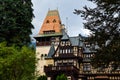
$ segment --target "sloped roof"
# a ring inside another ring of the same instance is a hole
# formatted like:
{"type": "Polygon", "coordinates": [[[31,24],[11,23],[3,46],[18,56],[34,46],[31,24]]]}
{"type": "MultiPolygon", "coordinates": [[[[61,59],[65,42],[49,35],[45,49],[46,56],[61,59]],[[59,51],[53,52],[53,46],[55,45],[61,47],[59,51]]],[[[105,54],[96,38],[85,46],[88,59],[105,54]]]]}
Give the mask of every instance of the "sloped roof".
{"type": "Polygon", "coordinates": [[[62,36],[62,33],[56,33],[52,34],[43,34],[39,35],[39,34],[34,36],[34,38],[46,37],[55,36],[62,36]]]}
{"type": "Polygon", "coordinates": [[[61,40],[69,40],[69,36],[68,35],[65,31],[65,29],[63,29],[62,32],[63,36],[62,36],[61,40]]]}
{"type": "Polygon", "coordinates": [[[73,46],[77,46],[82,47],[83,45],[83,39],[84,41],[83,37],[79,36],[75,36],[77,37],[70,37],[70,40],[73,46]]]}
{"type": "Polygon", "coordinates": [[[83,37],[81,35],[73,37],[69,37],[69,35],[64,31],[66,30],[62,30],[63,36],[61,39],[62,41],[65,40],[70,40],[70,41],[73,47],[74,46],[79,46],[80,47],[81,46],[82,48],[83,44],[83,37]]]}
{"type": "Polygon", "coordinates": [[[54,45],[52,44],[47,57],[50,58],[51,58],[55,51],[54,45]]]}
{"type": "Polygon", "coordinates": [[[55,33],[61,33],[61,27],[62,29],[61,22],[61,21],[58,10],[49,10],[43,23],[39,32],[39,34],[44,34],[45,31],[55,31],[55,33]]]}
{"type": "Polygon", "coordinates": [[[80,33],[78,37],[79,37],[79,40],[83,40],[83,37],[80,33]]]}
{"type": "Polygon", "coordinates": [[[72,46],[79,46],[79,37],[70,37],[70,39],[72,46]]]}
{"type": "Polygon", "coordinates": [[[79,47],[83,47],[84,44],[82,40],[81,42],[79,39],[79,47]]]}

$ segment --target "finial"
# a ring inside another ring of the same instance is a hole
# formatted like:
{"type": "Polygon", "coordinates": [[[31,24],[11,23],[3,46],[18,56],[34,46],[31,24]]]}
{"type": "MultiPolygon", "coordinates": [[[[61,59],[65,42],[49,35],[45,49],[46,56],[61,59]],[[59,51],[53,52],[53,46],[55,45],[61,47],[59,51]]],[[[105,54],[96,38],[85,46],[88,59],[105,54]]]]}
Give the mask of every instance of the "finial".
{"type": "Polygon", "coordinates": [[[66,31],[68,34],[68,17],[66,17],[66,31]]]}

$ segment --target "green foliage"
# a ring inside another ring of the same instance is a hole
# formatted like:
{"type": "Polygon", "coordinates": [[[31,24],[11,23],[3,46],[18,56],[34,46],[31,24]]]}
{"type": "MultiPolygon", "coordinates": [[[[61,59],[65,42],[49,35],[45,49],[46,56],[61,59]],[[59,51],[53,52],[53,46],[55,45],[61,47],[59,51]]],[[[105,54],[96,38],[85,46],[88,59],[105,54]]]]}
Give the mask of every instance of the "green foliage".
{"type": "Polygon", "coordinates": [[[7,45],[9,45],[9,46],[13,44],[17,45],[18,46],[28,45],[30,41],[30,36],[29,36],[32,32],[31,33],[31,29],[33,29],[33,25],[31,23],[33,16],[32,10],[33,11],[31,7],[32,5],[31,0],[0,0],[0,42],[7,41],[7,45]]]}
{"type": "Polygon", "coordinates": [[[32,6],[31,0],[0,0],[0,76],[0,80],[32,80],[34,76],[35,66],[35,51],[32,49],[28,47],[27,47],[23,45],[29,45],[30,41],[30,36],[29,36],[32,32],[31,33],[31,29],[33,29],[33,25],[31,23],[33,16],[32,10],[31,6],[32,6]],[[3,43],[1,43],[3,41],[7,41],[3,43]]]}
{"type": "Polygon", "coordinates": [[[6,46],[7,43],[3,42],[5,43],[0,43],[0,80],[33,80],[34,76],[35,66],[35,51],[28,47],[24,46],[22,48],[18,48],[14,46],[6,46]]]}
{"type": "Polygon", "coordinates": [[[57,80],[67,80],[67,76],[63,74],[59,75],[58,75],[56,79],[57,80]]]}
{"type": "Polygon", "coordinates": [[[83,17],[86,21],[86,23],[84,23],[84,27],[88,29],[92,32],[91,37],[89,40],[99,44],[100,50],[99,48],[98,52],[92,60],[93,63],[92,64],[97,67],[101,66],[108,67],[109,64],[116,65],[120,65],[120,50],[119,52],[120,48],[120,0],[87,0],[90,1],[96,4],[96,7],[94,8],[89,8],[86,6],[85,5],[84,10],[76,10],[76,8],[74,13],[79,15],[80,13],[81,17],[83,17]]]}
{"type": "Polygon", "coordinates": [[[37,80],[47,80],[47,76],[44,75],[39,77],[38,78],[37,80]]]}

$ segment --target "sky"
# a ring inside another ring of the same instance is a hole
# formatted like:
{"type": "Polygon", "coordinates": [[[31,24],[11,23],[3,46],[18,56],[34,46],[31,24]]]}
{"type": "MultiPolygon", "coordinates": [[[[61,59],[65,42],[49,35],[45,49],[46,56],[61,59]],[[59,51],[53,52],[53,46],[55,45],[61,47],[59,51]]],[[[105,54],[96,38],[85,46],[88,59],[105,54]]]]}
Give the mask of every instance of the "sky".
{"type": "Polygon", "coordinates": [[[78,9],[82,10],[85,5],[91,7],[95,7],[95,6],[92,2],[85,0],[32,0],[33,6],[33,10],[34,10],[33,12],[35,17],[33,19],[32,23],[34,27],[35,28],[31,31],[33,32],[32,36],[33,36],[37,35],[40,29],[45,18],[47,14],[48,10],[56,10],[56,8],[59,12],[62,24],[65,24],[69,36],[77,36],[78,34],[85,35],[85,36],[88,35],[89,31],[83,28],[83,21],[84,23],[83,19],[79,16],[81,15],[77,15],[73,13],[74,11],[74,9],[78,9]]]}

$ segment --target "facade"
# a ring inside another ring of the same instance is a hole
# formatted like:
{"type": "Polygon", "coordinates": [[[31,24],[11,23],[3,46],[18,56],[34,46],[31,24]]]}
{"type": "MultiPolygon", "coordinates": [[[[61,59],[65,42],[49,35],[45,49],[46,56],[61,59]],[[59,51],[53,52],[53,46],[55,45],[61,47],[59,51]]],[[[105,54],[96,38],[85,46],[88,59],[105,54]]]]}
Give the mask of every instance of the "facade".
{"type": "Polygon", "coordinates": [[[46,60],[44,59],[47,57],[52,44],[53,44],[56,49],[60,41],[60,39],[62,36],[62,32],[63,24],[62,26],[61,21],[59,15],[58,10],[51,10],[49,11],[48,12],[44,21],[38,34],[35,36],[34,37],[36,40],[36,56],[37,62],[36,67],[37,65],[36,70],[36,75],[45,75],[44,70],[44,66],[49,64],[49,65],[53,64],[53,59],[50,59],[50,58],[46,60]]]}
{"type": "Polygon", "coordinates": [[[120,70],[119,68],[113,72],[111,64],[110,66],[109,64],[109,68],[105,68],[101,67],[96,69],[91,64],[91,58],[97,53],[96,50],[100,48],[99,47],[97,44],[93,44],[89,42],[86,41],[87,38],[80,35],[72,37],[68,37],[70,36],[65,32],[64,26],[63,28],[60,19],[58,15],[58,11],[56,10],[51,10],[53,11],[48,11],[48,12],[47,16],[44,21],[43,25],[39,33],[39,35],[35,36],[35,38],[37,41],[36,54],[36,58],[39,59],[37,64],[36,73],[39,75],[46,75],[48,78],[48,80],[55,80],[57,75],[61,74],[65,74],[67,76],[68,80],[120,80],[120,70]],[[58,21],[53,29],[54,21],[54,19],[56,22],[58,21]],[[56,16],[56,12],[58,17],[54,17],[52,16],[56,16]],[[50,17],[51,18],[47,18],[49,15],[50,17]],[[48,27],[49,27],[49,29],[45,29],[48,27]],[[60,33],[60,35],[57,34],[60,33]],[[49,44],[46,43],[49,42],[49,44]],[[54,28],[57,27],[59,28],[54,28]]]}

